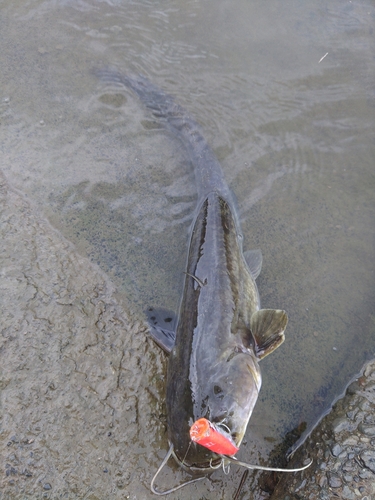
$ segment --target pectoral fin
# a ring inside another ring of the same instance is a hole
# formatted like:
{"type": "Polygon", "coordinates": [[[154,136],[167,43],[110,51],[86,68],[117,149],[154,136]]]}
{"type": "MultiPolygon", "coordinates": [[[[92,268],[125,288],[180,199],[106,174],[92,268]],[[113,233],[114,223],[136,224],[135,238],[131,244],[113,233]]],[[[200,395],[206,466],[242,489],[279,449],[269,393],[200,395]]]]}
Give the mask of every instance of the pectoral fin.
{"type": "Polygon", "coordinates": [[[260,249],[255,249],[253,250],[249,250],[245,252],[244,253],[244,257],[252,276],[255,281],[259,275],[261,271],[262,263],[262,254],[260,249]]]}
{"type": "Polygon", "coordinates": [[[149,308],[146,313],[151,336],[158,346],[162,348],[168,355],[171,351],[175,342],[175,332],[177,321],[177,317],[173,312],[163,309],[159,309],[149,308]]]}
{"type": "Polygon", "coordinates": [[[250,321],[250,328],[256,344],[255,347],[256,354],[260,360],[275,350],[278,346],[282,344],[284,340],[284,331],[286,327],[288,319],[285,311],[281,310],[266,309],[262,309],[252,314],[250,321]]]}

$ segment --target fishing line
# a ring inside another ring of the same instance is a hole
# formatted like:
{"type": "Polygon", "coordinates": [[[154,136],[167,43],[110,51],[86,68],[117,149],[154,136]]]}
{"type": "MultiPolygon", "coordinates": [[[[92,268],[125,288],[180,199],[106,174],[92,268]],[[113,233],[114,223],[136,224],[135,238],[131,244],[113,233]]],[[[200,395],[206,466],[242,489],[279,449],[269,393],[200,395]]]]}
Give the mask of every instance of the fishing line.
{"type": "Polygon", "coordinates": [[[185,459],[188,454],[189,451],[192,444],[191,440],[189,443],[189,445],[186,452],[184,457],[183,458],[181,463],[183,464],[181,465],[185,465],[184,463],[185,459]]]}
{"type": "Polygon", "coordinates": [[[230,464],[227,464],[227,468],[226,468],[224,459],[222,462],[222,466],[224,474],[227,475],[229,474],[230,470],[230,464]]]}
{"type": "Polygon", "coordinates": [[[244,467],[248,469],[252,469],[268,471],[277,472],[296,472],[304,470],[308,468],[312,464],[313,460],[311,460],[308,464],[304,466],[299,468],[289,469],[279,468],[267,467],[265,466],[248,464],[244,462],[240,461],[234,457],[229,456],[221,455],[223,458],[234,464],[244,467]]]}
{"type": "Polygon", "coordinates": [[[222,459],[221,461],[218,465],[214,466],[212,464],[213,459],[211,457],[209,467],[214,470],[220,468],[223,464],[224,466],[224,462],[222,459]]]}
{"type": "Polygon", "coordinates": [[[186,482],[171,489],[163,491],[160,491],[155,488],[154,483],[158,475],[169,459],[173,452],[173,445],[172,443],[167,454],[159,467],[152,480],[150,486],[152,493],[159,496],[166,495],[167,495],[178,490],[187,485],[198,481],[205,478],[203,477],[205,476],[198,478],[194,479],[186,482]]]}

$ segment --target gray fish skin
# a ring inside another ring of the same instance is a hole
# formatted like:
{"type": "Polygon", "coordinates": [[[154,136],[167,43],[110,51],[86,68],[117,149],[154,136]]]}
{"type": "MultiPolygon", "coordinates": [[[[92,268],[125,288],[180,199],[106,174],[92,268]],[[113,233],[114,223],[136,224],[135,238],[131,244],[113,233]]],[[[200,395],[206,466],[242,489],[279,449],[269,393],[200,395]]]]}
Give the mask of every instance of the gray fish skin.
{"type": "MultiPolygon", "coordinates": [[[[279,310],[260,309],[259,295],[255,280],[260,271],[261,263],[260,251],[251,251],[246,263],[242,249],[242,237],[232,195],[225,181],[220,164],[204,139],[199,126],[172,98],[142,77],[131,78],[112,71],[100,74],[106,79],[131,88],[143,102],[183,143],[189,153],[194,166],[198,190],[198,201],[195,220],[192,226],[183,295],[181,301],[174,345],[170,352],[168,366],[166,394],[168,438],[173,447],[174,457],[181,466],[193,473],[206,473],[222,461],[222,457],[191,441],[189,433],[190,426],[198,419],[204,417],[228,430],[236,445],[240,445],[261,387],[261,376],[258,361],[283,343],[287,319],[286,312],[279,310]]],[[[168,332],[168,346],[164,346],[168,351],[173,340],[168,332]]],[[[159,345],[163,345],[163,339],[156,339],[159,345]]]]}
{"type": "Polygon", "coordinates": [[[167,381],[167,416],[169,441],[174,444],[174,454],[184,468],[209,470],[210,460],[217,461],[218,457],[207,449],[190,441],[189,428],[199,418],[204,417],[214,423],[224,424],[230,429],[232,437],[238,446],[241,442],[249,419],[257,399],[261,384],[261,375],[249,328],[251,314],[259,309],[259,297],[257,287],[242,256],[241,243],[234,218],[228,202],[218,193],[212,190],[203,202],[194,225],[190,245],[183,297],[181,303],[175,343],[169,358],[167,381]],[[195,276],[202,285],[190,276],[195,276]]]}

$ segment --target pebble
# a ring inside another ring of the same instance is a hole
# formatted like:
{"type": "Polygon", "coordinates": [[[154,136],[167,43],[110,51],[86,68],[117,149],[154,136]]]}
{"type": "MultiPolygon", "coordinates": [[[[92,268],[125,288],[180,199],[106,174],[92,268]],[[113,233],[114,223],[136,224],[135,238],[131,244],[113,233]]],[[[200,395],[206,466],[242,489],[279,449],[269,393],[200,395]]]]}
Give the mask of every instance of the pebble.
{"type": "Polygon", "coordinates": [[[370,470],[375,474],[375,451],[373,450],[365,450],[360,454],[360,458],[361,460],[364,464],[366,468],[370,470]]]}
{"type": "Polygon", "coordinates": [[[355,465],[352,460],[348,460],[348,461],[344,463],[342,467],[343,471],[347,472],[351,472],[355,470],[355,465]]]}
{"type": "Polygon", "coordinates": [[[371,405],[369,401],[365,399],[359,404],[359,408],[364,411],[369,411],[371,407],[371,405]]]}
{"type": "Polygon", "coordinates": [[[323,491],[320,492],[319,497],[320,500],[330,500],[330,496],[327,492],[323,490],[323,491]]]}
{"type": "Polygon", "coordinates": [[[370,443],[370,439],[367,437],[363,436],[360,438],[360,442],[363,443],[370,443]]]}
{"type": "Polygon", "coordinates": [[[318,481],[319,486],[322,488],[324,488],[327,484],[327,479],[326,475],[322,475],[318,481]]]}
{"type": "Polygon", "coordinates": [[[342,486],[342,481],[339,476],[333,474],[329,476],[328,483],[331,488],[338,488],[342,486]]]}
{"type": "Polygon", "coordinates": [[[356,446],[358,442],[358,438],[355,436],[350,436],[343,441],[343,446],[346,447],[352,446],[356,446]]]}
{"type": "Polygon", "coordinates": [[[366,425],[362,423],[361,422],[358,426],[358,429],[361,433],[366,435],[367,436],[375,436],[375,426],[371,425],[366,425]]]}
{"type": "Polygon", "coordinates": [[[368,376],[362,376],[355,382],[350,385],[344,397],[336,403],[331,413],[324,417],[301,448],[296,452],[288,467],[292,468],[308,457],[314,460],[310,468],[291,477],[283,475],[269,500],[284,500],[289,493],[291,499],[302,498],[306,500],[330,500],[334,498],[346,500],[375,500],[375,359],[370,363],[371,369],[365,367],[364,371],[368,376]]]}
{"type": "Polygon", "coordinates": [[[370,470],[364,469],[363,470],[358,473],[360,474],[358,474],[361,479],[367,479],[371,478],[372,474],[370,470]]]}
{"type": "Polygon", "coordinates": [[[360,386],[358,380],[357,380],[353,382],[348,386],[346,393],[350,395],[355,395],[358,391],[360,388],[360,386]]]}
{"type": "Polygon", "coordinates": [[[358,411],[357,407],[356,409],[348,411],[346,414],[349,419],[353,420],[355,417],[358,411]]]}
{"type": "Polygon", "coordinates": [[[335,443],[331,448],[332,455],[336,457],[337,456],[341,453],[342,449],[340,445],[337,443],[335,443]]]}
{"type": "Polygon", "coordinates": [[[339,417],[333,421],[332,426],[333,431],[335,434],[338,433],[349,430],[349,427],[347,419],[344,417],[339,417]]]}
{"type": "Polygon", "coordinates": [[[342,498],[346,500],[355,500],[356,498],[356,497],[355,493],[351,491],[347,485],[345,485],[342,490],[341,494],[341,498],[342,498]]]}
{"type": "Polygon", "coordinates": [[[307,481],[308,480],[304,480],[299,487],[295,489],[296,492],[301,489],[304,488],[305,485],[307,481]]]}

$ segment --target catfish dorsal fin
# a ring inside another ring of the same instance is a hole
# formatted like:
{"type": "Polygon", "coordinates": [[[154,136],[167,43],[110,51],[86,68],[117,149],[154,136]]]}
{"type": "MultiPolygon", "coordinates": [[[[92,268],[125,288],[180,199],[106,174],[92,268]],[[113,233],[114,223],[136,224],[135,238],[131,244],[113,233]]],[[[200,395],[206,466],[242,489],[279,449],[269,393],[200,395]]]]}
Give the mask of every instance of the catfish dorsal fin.
{"type": "Polygon", "coordinates": [[[278,346],[282,344],[284,340],[284,331],[286,327],[288,319],[285,311],[281,310],[266,309],[262,309],[252,314],[250,321],[250,328],[255,341],[255,347],[256,355],[260,360],[275,350],[278,346]]]}
{"type": "Polygon", "coordinates": [[[256,249],[252,250],[249,250],[245,252],[244,253],[244,257],[252,276],[255,281],[259,275],[261,271],[262,265],[262,254],[260,249],[256,249]]]}

